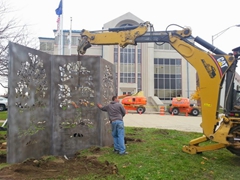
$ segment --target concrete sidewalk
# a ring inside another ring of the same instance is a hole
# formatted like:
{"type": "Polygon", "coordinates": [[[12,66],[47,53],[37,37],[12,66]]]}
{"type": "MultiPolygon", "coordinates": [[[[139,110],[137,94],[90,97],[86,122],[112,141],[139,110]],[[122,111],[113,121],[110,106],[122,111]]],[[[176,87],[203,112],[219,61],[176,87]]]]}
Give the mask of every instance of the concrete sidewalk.
{"type": "Polygon", "coordinates": [[[192,116],[180,116],[182,115],[174,116],[169,115],[149,114],[136,114],[128,113],[124,118],[124,122],[125,126],[132,127],[144,127],[153,128],[168,129],[184,131],[193,132],[198,132],[202,133],[203,132],[201,127],[200,126],[200,125],[202,121],[202,117],[200,116],[196,117],[192,116]]]}

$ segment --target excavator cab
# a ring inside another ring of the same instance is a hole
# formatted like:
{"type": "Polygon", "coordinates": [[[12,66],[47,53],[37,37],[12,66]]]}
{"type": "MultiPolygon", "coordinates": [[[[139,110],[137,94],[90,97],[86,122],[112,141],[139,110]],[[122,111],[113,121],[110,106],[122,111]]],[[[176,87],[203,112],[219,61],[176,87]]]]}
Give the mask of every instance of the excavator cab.
{"type": "Polygon", "coordinates": [[[240,46],[236,48],[235,48],[232,50],[233,52],[234,57],[237,58],[240,56],[240,46]]]}
{"type": "MultiPolygon", "coordinates": [[[[231,82],[233,83],[228,86],[232,89],[229,91],[233,93],[230,93],[230,97],[227,100],[227,102],[229,102],[227,107],[228,115],[228,116],[233,117],[240,117],[240,91],[238,87],[236,88],[238,89],[234,89],[234,82],[231,82]]],[[[240,55],[240,47],[239,47],[232,49],[234,57],[235,57],[237,60],[240,55]]],[[[235,74],[234,72],[232,79],[233,77],[234,79],[235,74]]],[[[236,60],[236,64],[237,66],[237,62],[236,60]]],[[[235,68],[237,67],[236,65],[235,68]]]]}
{"type": "Polygon", "coordinates": [[[233,97],[233,103],[232,108],[228,114],[230,117],[240,117],[240,91],[238,90],[234,90],[233,97]]]}

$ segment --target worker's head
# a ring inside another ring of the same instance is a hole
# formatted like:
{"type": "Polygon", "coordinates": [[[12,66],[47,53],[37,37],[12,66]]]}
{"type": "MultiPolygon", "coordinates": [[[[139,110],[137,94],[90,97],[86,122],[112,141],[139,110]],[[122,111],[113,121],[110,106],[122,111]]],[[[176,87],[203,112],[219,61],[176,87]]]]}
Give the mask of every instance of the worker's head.
{"type": "Polygon", "coordinates": [[[112,99],[112,101],[114,101],[118,102],[119,101],[117,96],[113,96],[112,99]]]}

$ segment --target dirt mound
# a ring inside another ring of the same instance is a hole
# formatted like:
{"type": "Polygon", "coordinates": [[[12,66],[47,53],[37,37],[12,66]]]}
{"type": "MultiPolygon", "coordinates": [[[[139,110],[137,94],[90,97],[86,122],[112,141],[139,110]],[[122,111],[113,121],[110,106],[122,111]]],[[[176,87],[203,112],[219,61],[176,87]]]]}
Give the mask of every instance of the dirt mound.
{"type": "MultiPolygon", "coordinates": [[[[21,163],[14,164],[10,166],[0,169],[0,179],[10,180],[44,179],[68,179],[80,177],[83,177],[84,175],[93,174],[97,177],[104,177],[110,174],[117,174],[118,170],[117,166],[108,162],[101,162],[97,160],[97,156],[79,156],[81,157],[76,156],[72,158],[68,159],[67,157],[57,157],[47,156],[40,159],[29,159],[21,163]]],[[[5,161],[6,163],[6,158],[5,161]]]]}
{"type": "MultiPolygon", "coordinates": [[[[116,165],[107,161],[101,163],[97,158],[103,153],[100,147],[92,147],[88,150],[93,154],[90,156],[83,156],[80,151],[76,153],[74,157],[71,158],[65,157],[45,156],[39,159],[28,159],[21,163],[12,164],[0,169],[0,180],[21,180],[54,179],[72,179],[81,177],[83,179],[87,179],[83,176],[94,175],[94,179],[100,178],[104,178],[109,175],[115,174],[119,175],[118,173],[118,169],[116,165]]],[[[0,154],[0,165],[5,165],[7,161],[6,160],[6,151],[5,146],[0,146],[0,151],[5,151],[5,153],[0,154]]],[[[129,137],[125,137],[125,143],[130,142],[134,143],[143,142],[141,139],[136,139],[129,137]]]]}

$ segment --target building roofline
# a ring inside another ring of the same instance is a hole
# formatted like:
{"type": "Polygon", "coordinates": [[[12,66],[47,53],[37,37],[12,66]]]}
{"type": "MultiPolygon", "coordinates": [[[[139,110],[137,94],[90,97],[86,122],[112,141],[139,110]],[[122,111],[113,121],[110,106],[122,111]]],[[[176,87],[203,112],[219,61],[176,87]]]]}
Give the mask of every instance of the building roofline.
{"type": "Polygon", "coordinates": [[[43,37],[38,37],[38,39],[42,39],[51,40],[55,40],[55,38],[43,37]]]}
{"type": "MultiPolygon", "coordinates": [[[[80,33],[82,31],[80,30],[72,30],[72,33],[80,33]]],[[[63,30],[64,33],[69,33],[71,31],[69,30],[63,30]]],[[[58,31],[55,29],[52,31],[55,33],[58,31]]]]}

